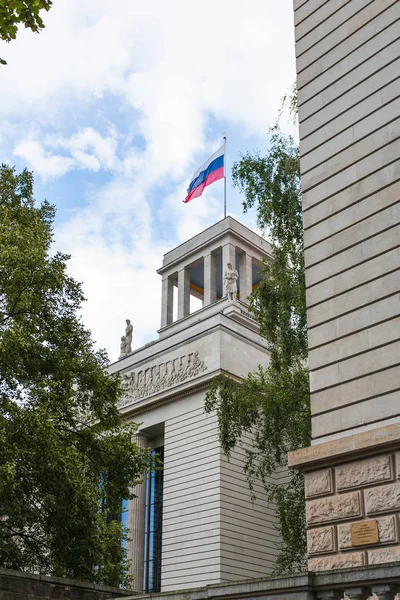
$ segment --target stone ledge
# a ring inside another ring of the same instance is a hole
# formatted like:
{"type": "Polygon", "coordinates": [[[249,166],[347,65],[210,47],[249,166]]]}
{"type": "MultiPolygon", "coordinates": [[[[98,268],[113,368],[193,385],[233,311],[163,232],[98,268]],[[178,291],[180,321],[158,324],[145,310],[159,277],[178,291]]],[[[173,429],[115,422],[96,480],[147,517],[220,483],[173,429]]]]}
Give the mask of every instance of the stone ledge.
{"type": "Polygon", "coordinates": [[[400,446],[400,423],[396,423],[379,428],[326,442],[288,453],[288,465],[292,468],[296,468],[301,471],[308,471],[338,463],[342,459],[344,461],[361,457],[365,458],[376,453],[391,450],[399,450],[400,446]]]}
{"type": "Polygon", "coordinates": [[[98,591],[106,594],[110,597],[117,597],[122,596],[126,597],[132,595],[132,590],[127,590],[109,586],[104,586],[99,584],[58,577],[49,576],[22,571],[0,568],[0,577],[3,581],[6,579],[28,582],[48,584],[49,588],[57,586],[79,589],[79,593],[83,594],[85,591],[90,592],[98,591]]]}
{"type": "Polygon", "coordinates": [[[400,580],[400,566],[399,562],[382,565],[364,566],[349,568],[342,568],[337,570],[312,572],[279,578],[267,577],[242,581],[207,585],[207,586],[174,591],[149,594],[138,594],[132,595],[130,600],[144,600],[166,598],[176,600],[212,600],[216,598],[230,600],[262,598],[268,597],[272,600],[282,600],[282,598],[294,600],[299,600],[303,598],[310,600],[315,592],[332,589],[341,589],[359,586],[399,584],[400,580]]]}

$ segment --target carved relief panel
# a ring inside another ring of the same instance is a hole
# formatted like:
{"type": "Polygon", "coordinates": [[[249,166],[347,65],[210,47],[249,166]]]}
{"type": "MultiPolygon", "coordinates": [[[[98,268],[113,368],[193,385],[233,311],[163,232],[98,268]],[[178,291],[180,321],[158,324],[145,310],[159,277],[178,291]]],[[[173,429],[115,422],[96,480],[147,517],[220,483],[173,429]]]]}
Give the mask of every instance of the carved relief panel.
{"type": "Polygon", "coordinates": [[[200,359],[198,352],[194,352],[139,370],[133,370],[122,375],[122,387],[124,391],[124,395],[119,404],[120,408],[126,406],[137,400],[144,398],[192,378],[196,376],[207,369],[203,360],[200,359]]]}

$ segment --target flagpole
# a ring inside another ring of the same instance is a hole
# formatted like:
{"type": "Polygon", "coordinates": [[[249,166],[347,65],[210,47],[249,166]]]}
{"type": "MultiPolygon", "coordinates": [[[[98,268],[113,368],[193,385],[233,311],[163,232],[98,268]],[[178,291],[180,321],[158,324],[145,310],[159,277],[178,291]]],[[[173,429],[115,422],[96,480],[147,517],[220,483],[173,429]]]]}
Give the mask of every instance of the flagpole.
{"type": "Polygon", "coordinates": [[[227,215],[226,212],[226,150],[227,136],[226,131],[223,135],[224,143],[224,217],[225,219],[227,215]]]}

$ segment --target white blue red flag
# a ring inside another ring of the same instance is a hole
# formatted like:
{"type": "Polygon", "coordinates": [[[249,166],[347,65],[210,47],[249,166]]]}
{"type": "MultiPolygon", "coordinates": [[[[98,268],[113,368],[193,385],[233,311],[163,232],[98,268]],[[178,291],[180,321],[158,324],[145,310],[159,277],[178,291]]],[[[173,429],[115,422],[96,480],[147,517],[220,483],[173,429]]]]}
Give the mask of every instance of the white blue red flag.
{"type": "Polygon", "coordinates": [[[194,198],[199,197],[202,193],[205,187],[218,180],[224,177],[225,146],[222,146],[196,171],[192,178],[187,191],[187,197],[182,201],[186,203],[194,198]]]}

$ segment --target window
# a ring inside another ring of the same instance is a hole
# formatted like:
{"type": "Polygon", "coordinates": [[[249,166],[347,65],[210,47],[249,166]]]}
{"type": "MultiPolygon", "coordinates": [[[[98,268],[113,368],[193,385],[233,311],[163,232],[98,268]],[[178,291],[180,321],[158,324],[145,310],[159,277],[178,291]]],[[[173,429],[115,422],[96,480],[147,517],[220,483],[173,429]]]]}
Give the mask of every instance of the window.
{"type": "MultiPolygon", "coordinates": [[[[162,539],[162,515],[163,493],[163,470],[154,470],[146,476],[146,510],[144,556],[144,593],[159,592],[161,588],[161,561],[162,539]]],[[[159,459],[163,462],[164,454],[164,447],[159,447],[152,451],[153,456],[158,455],[159,459]]]]}
{"type": "MultiPolygon", "coordinates": [[[[119,516],[119,520],[122,524],[124,530],[128,530],[129,508],[129,500],[125,499],[123,499],[121,503],[121,512],[119,516]]],[[[127,540],[125,539],[122,543],[123,547],[127,549],[127,540]]]]}

